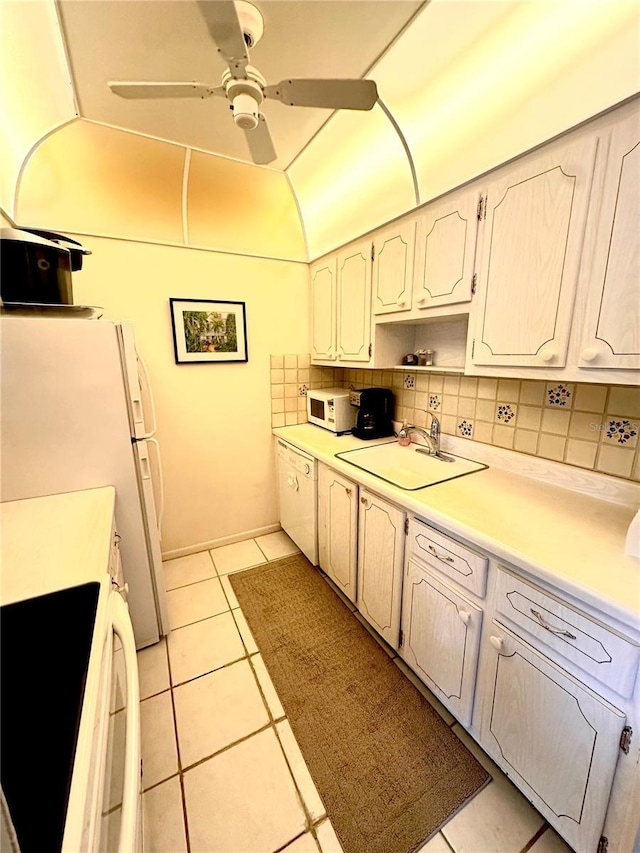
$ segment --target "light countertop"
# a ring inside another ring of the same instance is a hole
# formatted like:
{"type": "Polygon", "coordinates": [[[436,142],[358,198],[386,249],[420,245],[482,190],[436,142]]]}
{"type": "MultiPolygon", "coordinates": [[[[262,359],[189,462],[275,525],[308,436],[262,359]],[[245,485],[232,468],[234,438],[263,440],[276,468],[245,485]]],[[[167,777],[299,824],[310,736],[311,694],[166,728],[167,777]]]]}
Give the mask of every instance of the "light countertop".
{"type": "Polygon", "coordinates": [[[336,457],[336,453],[371,444],[348,435],[337,436],[312,424],[273,429],[275,435],[306,451],[339,472],[433,525],[487,551],[498,559],[539,578],[640,632],[640,559],[624,554],[626,534],[637,508],[597,498],[492,466],[484,470],[415,491],[402,490],[336,457]]]}
{"type": "Polygon", "coordinates": [[[112,544],[112,528],[116,488],[110,486],[100,488],[0,503],[0,603],[4,605],[93,581],[100,581],[107,572],[112,544]]]}

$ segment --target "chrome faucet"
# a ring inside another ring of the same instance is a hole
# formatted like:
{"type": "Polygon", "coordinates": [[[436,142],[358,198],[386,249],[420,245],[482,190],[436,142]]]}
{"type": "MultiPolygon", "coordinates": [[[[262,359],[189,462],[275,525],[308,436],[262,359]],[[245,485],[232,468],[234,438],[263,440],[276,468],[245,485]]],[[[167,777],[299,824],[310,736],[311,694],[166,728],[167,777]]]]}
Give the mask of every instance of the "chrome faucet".
{"type": "Polygon", "coordinates": [[[423,428],[412,425],[407,427],[407,431],[410,435],[413,432],[419,433],[425,438],[429,451],[429,455],[439,456],[440,452],[440,423],[438,418],[430,412],[431,422],[430,431],[423,428]]]}

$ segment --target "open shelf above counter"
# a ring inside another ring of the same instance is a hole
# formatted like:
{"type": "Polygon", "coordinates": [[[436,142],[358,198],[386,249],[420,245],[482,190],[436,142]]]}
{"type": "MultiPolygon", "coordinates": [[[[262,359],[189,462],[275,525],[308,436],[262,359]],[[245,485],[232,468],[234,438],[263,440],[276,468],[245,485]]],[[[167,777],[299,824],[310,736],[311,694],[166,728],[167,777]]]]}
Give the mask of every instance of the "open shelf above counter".
{"type": "Polygon", "coordinates": [[[406,372],[427,373],[442,373],[464,375],[464,367],[449,367],[434,365],[430,366],[410,365],[411,364],[404,365],[395,365],[393,369],[396,370],[402,370],[406,372]]]}

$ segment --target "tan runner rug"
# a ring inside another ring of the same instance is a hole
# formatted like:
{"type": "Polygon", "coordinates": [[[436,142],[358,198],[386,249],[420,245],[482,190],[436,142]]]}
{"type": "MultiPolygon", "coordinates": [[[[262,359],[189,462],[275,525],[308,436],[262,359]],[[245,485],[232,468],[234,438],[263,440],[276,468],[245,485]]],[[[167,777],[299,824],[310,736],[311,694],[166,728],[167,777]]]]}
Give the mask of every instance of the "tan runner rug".
{"type": "Polygon", "coordinates": [[[489,775],[303,556],[296,554],[228,577],[252,631],[304,757],[345,853],[410,853],[418,848],[489,781],[489,775]]]}

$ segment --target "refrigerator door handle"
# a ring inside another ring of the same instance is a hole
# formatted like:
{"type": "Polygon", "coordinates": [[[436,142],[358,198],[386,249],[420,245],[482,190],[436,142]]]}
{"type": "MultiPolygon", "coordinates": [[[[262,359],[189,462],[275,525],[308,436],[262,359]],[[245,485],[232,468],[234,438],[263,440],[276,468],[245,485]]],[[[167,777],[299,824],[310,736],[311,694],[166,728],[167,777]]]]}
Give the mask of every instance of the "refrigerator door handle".
{"type": "Polygon", "coordinates": [[[146,533],[149,552],[153,588],[160,631],[163,635],[169,633],[170,628],[167,603],[164,591],[166,589],[162,562],[161,545],[153,481],[148,446],[152,439],[133,441],[132,449],[135,455],[139,481],[140,497],[146,524],[146,533]]]}
{"type": "MultiPolygon", "coordinates": [[[[160,449],[160,445],[157,439],[149,437],[147,438],[147,442],[155,447],[157,463],[157,470],[158,478],[157,482],[158,488],[158,493],[157,522],[159,536],[161,536],[161,529],[164,511],[164,485],[162,467],[162,462],[160,449]]],[[[147,456],[147,465],[149,468],[149,460],[147,456]]]]}
{"type": "Polygon", "coordinates": [[[145,437],[144,409],[142,397],[142,388],[140,383],[139,364],[139,358],[136,351],[134,333],[132,323],[122,321],[119,325],[119,333],[126,392],[129,401],[132,437],[140,439],[145,437]]]}
{"type": "MultiPolygon", "coordinates": [[[[149,403],[149,412],[151,420],[151,429],[141,437],[151,439],[155,434],[157,427],[155,405],[152,388],[149,377],[148,371],[145,362],[137,351],[136,352],[138,363],[138,368],[142,386],[146,387],[149,403]]],[[[142,418],[144,426],[144,411],[142,411],[142,418]]]]}

